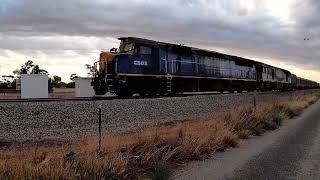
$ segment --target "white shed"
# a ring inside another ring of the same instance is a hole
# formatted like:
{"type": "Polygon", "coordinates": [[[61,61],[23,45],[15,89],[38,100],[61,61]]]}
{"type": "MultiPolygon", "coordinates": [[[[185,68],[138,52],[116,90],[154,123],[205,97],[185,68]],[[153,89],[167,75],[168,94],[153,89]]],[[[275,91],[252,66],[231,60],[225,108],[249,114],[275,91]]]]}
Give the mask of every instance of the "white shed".
{"type": "Polygon", "coordinates": [[[22,76],[21,74],[21,98],[23,99],[42,98],[48,98],[48,76],[43,74],[30,74],[32,75],[27,74],[23,74],[22,76]]]}
{"type": "Polygon", "coordinates": [[[74,79],[75,83],[75,89],[76,97],[94,97],[95,95],[95,93],[93,87],[91,86],[92,78],[87,77],[85,78],[76,78],[74,79]]]}
{"type": "Polygon", "coordinates": [[[16,79],[16,89],[17,91],[21,91],[21,79],[16,79]]]}

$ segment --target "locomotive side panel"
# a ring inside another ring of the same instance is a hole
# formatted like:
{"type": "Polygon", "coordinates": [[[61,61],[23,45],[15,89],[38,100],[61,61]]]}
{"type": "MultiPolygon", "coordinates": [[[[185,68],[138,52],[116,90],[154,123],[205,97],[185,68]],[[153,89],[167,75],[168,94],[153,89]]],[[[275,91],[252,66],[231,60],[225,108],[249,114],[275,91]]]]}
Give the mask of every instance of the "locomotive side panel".
{"type": "Polygon", "coordinates": [[[256,70],[254,61],[249,60],[245,59],[239,59],[236,57],[226,56],[221,54],[213,53],[205,55],[199,55],[199,51],[195,56],[197,60],[195,65],[199,70],[197,75],[203,77],[229,78],[233,79],[246,80],[251,80],[255,81],[256,79],[256,70]]]}
{"type": "Polygon", "coordinates": [[[142,95],[149,94],[169,94],[190,91],[240,91],[245,90],[249,91],[257,89],[266,90],[287,90],[296,88],[306,88],[319,87],[318,83],[300,78],[293,75],[288,71],[248,59],[200,49],[179,45],[131,37],[119,38],[121,41],[119,50],[113,51],[109,53],[105,53],[106,57],[99,60],[100,68],[95,77],[92,83],[97,94],[104,94],[107,92],[113,92],[121,96],[129,96],[136,92],[142,95]]]}
{"type": "Polygon", "coordinates": [[[259,69],[259,72],[257,77],[258,79],[257,80],[259,84],[259,89],[263,91],[266,90],[287,90],[292,89],[292,79],[291,74],[289,71],[271,66],[266,64],[257,62],[257,69],[259,69]]]}

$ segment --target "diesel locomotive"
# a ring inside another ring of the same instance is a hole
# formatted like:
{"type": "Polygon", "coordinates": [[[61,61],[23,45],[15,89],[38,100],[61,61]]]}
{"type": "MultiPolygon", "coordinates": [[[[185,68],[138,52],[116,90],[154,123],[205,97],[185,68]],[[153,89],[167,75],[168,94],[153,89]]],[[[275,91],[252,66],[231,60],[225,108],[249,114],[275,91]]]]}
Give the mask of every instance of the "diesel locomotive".
{"type": "Polygon", "coordinates": [[[264,91],[269,90],[288,90],[312,88],[316,88],[320,85],[313,81],[300,78],[286,70],[248,59],[244,58],[187,46],[156,41],[133,37],[124,37],[118,39],[121,41],[118,49],[113,48],[108,52],[101,52],[99,61],[94,64],[96,72],[92,81],[92,85],[95,91],[96,95],[103,95],[109,92],[114,93],[122,97],[129,97],[138,92],[142,96],[168,95],[173,94],[187,92],[218,91],[222,92],[226,91],[233,92],[251,91],[258,90],[264,91]]]}

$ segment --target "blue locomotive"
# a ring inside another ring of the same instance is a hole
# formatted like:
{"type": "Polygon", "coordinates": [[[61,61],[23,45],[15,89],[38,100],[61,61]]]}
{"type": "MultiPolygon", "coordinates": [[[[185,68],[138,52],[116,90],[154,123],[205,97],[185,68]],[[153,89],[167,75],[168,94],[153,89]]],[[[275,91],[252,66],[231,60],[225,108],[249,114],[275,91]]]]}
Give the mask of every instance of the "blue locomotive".
{"type": "Polygon", "coordinates": [[[320,85],[315,82],[299,78],[289,72],[289,71],[251,60],[239,57],[201,49],[185,46],[132,37],[118,38],[121,41],[119,49],[112,48],[110,52],[101,52],[100,59],[95,65],[97,72],[93,78],[92,85],[97,95],[102,95],[109,91],[123,97],[129,97],[138,92],[142,96],[150,96],[181,93],[186,92],[217,91],[223,92],[224,91],[235,92],[262,90],[289,90],[297,88],[314,88],[320,85]]]}

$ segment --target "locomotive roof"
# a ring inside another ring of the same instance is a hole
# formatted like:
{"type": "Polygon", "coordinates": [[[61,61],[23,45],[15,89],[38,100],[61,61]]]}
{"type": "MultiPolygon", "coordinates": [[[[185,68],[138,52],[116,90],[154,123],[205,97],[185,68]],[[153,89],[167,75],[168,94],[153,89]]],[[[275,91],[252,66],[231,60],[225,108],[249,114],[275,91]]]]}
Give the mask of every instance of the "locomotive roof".
{"type": "MultiPolygon", "coordinates": [[[[187,46],[181,44],[165,43],[167,42],[156,41],[142,38],[132,37],[122,37],[117,39],[121,40],[125,40],[127,39],[135,41],[141,43],[153,45],[165,45],[178,46],[186,48],[190,48],[191,50],[201,52],[199,51],[210,53],[214,53],[224,55],[225,55],[227,54],[220,53],[215,51],[211,51],[203,49],[196,48],[187,46]]],[[[230,55],[226,55],[228,56],[230,56],[230,55]]]]}
{"type": "Polygon", "coordinates": [[[286,72],[287,73],[291,74],[291,72],[287,70],[273,66],[257,61],[241,57],[230,55],[214,51],[207,50],[203,49],[186,46],[185,46],[181,44],[180,45],[176,44],[163,42],[159,41],[151,40],[143,38],[133,37],[120,37],[119,40],[124,40],[128,39],[140,43],[152,45],[165,45],[178,46],[184,48],[190,48],[190,50],[198,54],[203,55],[217,55],[221,57],[223,57],[234,60],[235,61],[242,62],[240,61],[244,62],[244,61],[252,63],[257,63],[261,65],[265,65],[271,67],[279,69],[286,72]]]}

